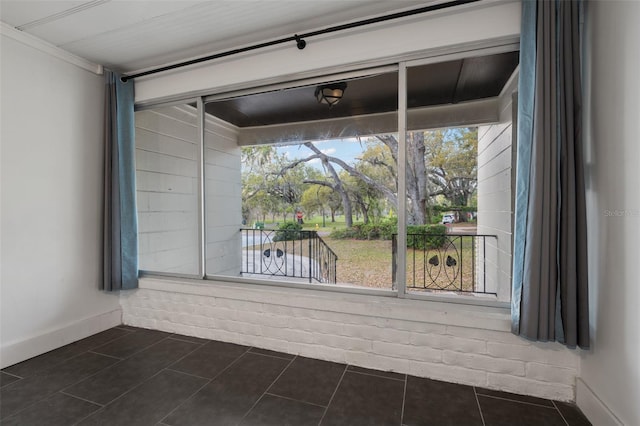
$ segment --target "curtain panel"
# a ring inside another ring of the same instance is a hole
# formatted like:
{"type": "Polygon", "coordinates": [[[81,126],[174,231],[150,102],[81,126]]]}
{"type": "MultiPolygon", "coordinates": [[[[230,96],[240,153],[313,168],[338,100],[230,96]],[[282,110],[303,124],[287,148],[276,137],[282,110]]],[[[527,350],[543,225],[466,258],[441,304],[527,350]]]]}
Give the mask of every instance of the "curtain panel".
{"type": "Polygon", "coordinates": [[[103,240],[103,270],[102,289],[108,291],[137,288],[138,284],[138,255],[135,171],[134,87],[133,80],[123,83],[117,73],[105,69],[104,182],[103,240]]]}
{"type": "Polygon", "coordinates": [[[589,348],[586,213],[583,153],[582,149],[581,36],[580,26],[581,1],[542,1],[524,0],[522,13],[519,92],[518,101],[518,132],[512,297],[512,332],[529,339],[539,341],[560,341],[571,347],[589,348]]]}

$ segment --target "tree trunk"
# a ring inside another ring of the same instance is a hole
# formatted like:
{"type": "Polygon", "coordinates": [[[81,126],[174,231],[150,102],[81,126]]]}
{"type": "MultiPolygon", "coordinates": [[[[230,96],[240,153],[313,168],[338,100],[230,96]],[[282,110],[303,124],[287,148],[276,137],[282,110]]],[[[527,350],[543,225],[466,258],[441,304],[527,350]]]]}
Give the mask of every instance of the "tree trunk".
{"type": "Polygon", "coordinates": [[[426,201],[427,199],[426,188],[425,146],[424,141],[424,134],[421,132],[413,132],[407,137],[408,153],[408,160],[409,166],[407,170],[407,191],[410,202],[408,208],[409,208],[408,223],[420,225],[426,224],[426,201]]]}
{"type": "Polygon", "coordinates": [[[325,169],[329,171],[335,183],[334,189],[341,196],[345,218],[345,223],[348,228],[353,227],[353,217],[351,201],[346,191],[338,174],[331,164],[327,156],[311,143],[309,142],[305,143],[305,145],[319,156],[325,169]]]}

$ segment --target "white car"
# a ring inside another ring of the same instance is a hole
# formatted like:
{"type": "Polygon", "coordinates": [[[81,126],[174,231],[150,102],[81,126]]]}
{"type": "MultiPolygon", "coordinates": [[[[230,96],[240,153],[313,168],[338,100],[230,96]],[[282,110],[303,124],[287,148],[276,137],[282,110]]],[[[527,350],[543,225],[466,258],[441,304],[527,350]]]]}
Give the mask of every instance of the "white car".
{"type": "Polygon", "coordinates": [[[450,214],[444,214],[442,220],[441,224],[450,224],[455,223],[455,219],[454,215],[450,214]]]}

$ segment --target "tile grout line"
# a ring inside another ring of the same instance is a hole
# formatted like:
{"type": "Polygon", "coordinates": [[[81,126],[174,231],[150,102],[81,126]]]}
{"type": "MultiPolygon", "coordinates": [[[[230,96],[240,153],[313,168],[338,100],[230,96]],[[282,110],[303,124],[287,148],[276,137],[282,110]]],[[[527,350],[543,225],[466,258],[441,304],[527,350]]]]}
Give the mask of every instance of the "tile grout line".
{"type": "MultiPolygon", "coordinates": [[[[37,369],[34,373],[39,373],[45,370],[49,370],[58,366],[76,357],[85,353],[92,353],[106,356],[110,356],[94,352],[93,350],[103,346],[133,333],[135,331],[125,330],[121,331],[127,331],[126,335],[115,337],[100,344],[92,346],[84,350],[64,358],[64,359],[48,367],[37,369]]],[[[9,368],[38,357],[47,355],[48,353],[53,352],[78,343],[84,340],[89,339],[101,333],[103,333],[109,330],[117,328],[117,326],[104,331],[73,342],[71,342],[59,348],[52,350],[18,363],[12,365],[4,368],[9,368]]],[[[23,379],[34,376],[19,376],[13,373],[8,372],[3,369],[2,372],[23,379]]],[[[120,359],[122,358],[112,357],[115,358],[120,359]]]]}
{"type": "Polygon", "coordinates": [[[342,382],[344,377],[346,374],[348,369],[348,365],[345,365],[345,367],[342,375],[335,388],[324,412],[318,424],[318,426],[320,426],[325,417],[334,398],[336,394],[338,389],[342,382]]]}
{"type": "Polygon", "coordinates": [[[404,421],[405,404],[406,398],[406,394],[408,378],[408,375],[405,374],[404,387],[403,392],[402,405],[400,422],[400,426],[402,426],[404,421]]]}
{"type": "Polygon", "coordinates": [[[554,400],[551,400],[552,403],[557,411],[560,415],[563,420],[567,426],[570,426],[568,422],[565,418],[561,411],[559,409],[557,405],[554,400]]]}
{"type": "MultiPolygon", "coordinates": [[[[292,359],[291,359],[284,369],[278,375],[267,388],[263,393],[254,403],[246,413],[245,413],[237,424],[241,424],[242,422],[257,405],[273,386],[276,382],[284,373],[298,357],[297,355],[292,359]]],[[[260,354],[255,354],[258,355],[260,354]]]]}
{"type": "Polygon", "coordinates": [[[72,426],[78,425],[86,419],[92,416],[104,411],[105,409],[105,407],[104,406],[99,409],[89,414],[73,423],[72,426]]]}
{"type": "MultiPolygon", "coordinates": [[[[53,396],[57,393],[63,393],[64,390],[96,375],[110,367],[119,363],[120,362],[115,362],[115,363],[103,368],[99,370],[95,373],[88,376],[80,379],[76,381],[69,385],[55,391],[47,394],[43,397],[29,404],[25,407],[21,409],[7,417],[7,418],[15,416],[34,406],[39,403],[48,399],[53,396]]],[[[90,352],[86,351],[80,353],[69,359],[50,368],[51,370],[59,367],[62,363],[67,362],[83,355],[90,352]]],[[[18,383],[21,381],[17,381],[13,383],[18,383]]],[[[74,396],[69,394],[68,396],[74,396]]],[[[63,394],[67,395],[66,393],[63,394]]]]}
{"type": "Polygon", "coordinates": [[[381,375],[377,374],[356,371],[349,369],[348,372],[358,374],[370,376],[374,377],[398,381],[406,381],[406,379],[400,379],[381,375]]]}
{"type": "Polygon", "coordinates": [[[88,350],[84,353],[89,353],[106,357],[118,360],[119,361],[123,361],[127,358],[122,358],[111,355],[109,355],[93,351],[94,350],[88,350]]]}
{"type": "Polygon", "coordinates": [[[279,356],[275,355],[267,354],[251,351],[254,347],[252,347],[249,349],[249,353],[256,355],[264,356],[269,357],[285,360],[289,361],[296,358],[297,356],[298,355],[294,355],[292,358],[288,357],[279,356]]]}
{"type": "Polygon", "coordinates": [[[199,388],[194,391],[188,398],[185,398],[183,402],[179,404],[165,416],[161,419],[160,419],[159,423],[164,423],[166,419],[183,405],[190,400],[206,386],[211,383],[219,377],[233,366],[249,352],[250,347],[226,367],[213,377],[206,382],[199,388]]]}
{"type": "MultiPolygon", "coordinates": [[[[94,353],[100,355],[116,358],[123,360],[129,359],[143,351],[150,348],[151,347],[157,345],[163,341],[169,339],[170,335],[162,338],[132,353],[128,356],[123,358],[119,358],[112,355],[101,353],[96,351],[96,349],[100,349],[98,348],[105,346],[111,342],[105,344],[93,349],[94,350],[88,350],[85,352],[89,352],[94,353]]],[[[125,337],[127,336],[123,336],[121,337],[125,337]]]]}
{"type": "MultiPolygon", "coordinates": [[[[48,368],[38,370],[36,371],[52,370],[58,367],[64,363],[68,362],[85,354],[90,353],[118,360],[119,361],[101,369],[95,373],[79,380],[54,392],[50,393],[25,407],[10,416],[6,417],[9,418],[15,416],[21,413],[39,403],[48,399],[57,393],[61,393],[71,397],[76,397],[72,395],[65,393],[64,390],[92,377],[109,368],[120,363],[123,359],[118,358],[107,355],[96,353],[90,350],[102,346],[124,337],[125,336],[120,336],[109,341],[99,346],[94,347],[78,353],[48,368]]],[[[92,415],[101,410],[105,407],[103,407],[91,414],[92,415]]],[[[80,340],[69,344],[71,344],[82,341],[80,340]]],[[[22,380],[26,380],[26,378],[20,378],[22,380]]],[[[91,335],[86,338],[92,337],[91,335]]],[[[129,332],[131,335],[133,332],[129,332]]],[[[16,383],[20,381],[20,380],[15,382],[16,383]]]]}
{"type": "MultiPolygon", "coordinates": [[[[110,401],[106,404],[102,405],[101,409],[94,412],[80,420],[81,421],[104,410],[108,406],[119,400],[127,394],[128,394],[143,384],[156,377],[160,374],[165,371],[172,371],[177,373],[189,375],[189,374],[169,369],[169,367],[202,347],[202,345],[200,345],[181,357],[177,360],[169,364],[169,366],[160,369],[156,373],[145,379],[128,390],[122,393],[118,396],[110,401]]],[[[170,339],[167,337],[147,347],[147,349],[158,344],[163,341],[170,339]]],[[[191,342],[183,342],[188,343],[196,344],[197,343],[191,342]]],[[[203,379],[208,380],[207,378],[197,377],[203,379]]],[[[141,351],[137,352],[136,354],[143,352],[141,351]]],[[[117,365],[117,363],[113,365],[117,365]]],[[[165,419],[163,418],[161,421],[165,419]]]]}
{"type": "Polygon", "coordinates": [[[17,374],[10,373],[6,371],[2,370],[1,371],[2,373],[14,377],[18,379],[25,379],[25,377],[16,375],[17,374]]]}
{"type": "Polygon", "coordinates": [[[182,374],[188,376],[200,379],[203,379],[209,381],[213,379],[210,379],[210,378],[193,374],[174,369],[170,367],[165,367],[163,370],[165,371],[182,374]]]}
{"type": "Polygon", "coordinates": [[[288,400],[305,404],[311,405],[322,408],[326,408],[326,406],[297,399],[280,395],[273,393],[269,392],[265,392],[264,395],[272,396],[275,397],[288,400]]]}
{"type": "MultiPolygon", "coordinates": [[[[92,352],[94,351],[87,351],[87,353],[93,353],[101,356],[105,356],[109,358],[118,359],[119,361],[105,368],[86,378],[76,382],[58,391],[67,395],[77,397],[71,393],[63,392],[66,390],[84,381],[96,376],[104,371],[115,367],[129,359],[135,355],[158,344],[159,344],[163,341],[169,339],[168,338],[163,339],[132,355],[128,358],[119,358],[108,355],[92,352]]],[[[132,388],[133,389],[144,383],[154,377],[168,367],[165,367],[146,379],[143,380],[132,388]]],[[[126,391],[110,401],[106,404],[102,404],[96,403],[104,407],[105,407],[113,402],[129,391],[126,391]]],[[[189,352],[186,356],[198,349],[196,347],[193,351],[189,352]]],[[[172,365],[176,362],[174,362],[168,365],[172,365]]],[[[184,356],[180,358],[181,360],[184,356]]]]}
{"type": "Polygon", "coordinates": [[[181,335],[178,335],[174,334],[166,338],[168,339],[175,340],[199,345],[201,347],[208,343],[208,342],[203,343],[201,342],[195,342],[191,340],[188,339],[188,335],[187,338],[180,338],[181,335]]]}
{"type": "MultiPolygon", "coordinates": [[[[207,344],[208,343],[202,344],[198,344],[194,342],[189,342],[181,340],[177,341],[199,345],[192,350],[176,360],[168,365],[168,366],[164,367],[163,370],[165,369],[174,371],[178,372],[180,372],[176,370],[172,370],[171,367],[184,359],[203,347],[203,346],[207,344]]],[[[176,340],[178,339],[173,339],[176,340]]]]}
{"type": "Polygon", "coordinates": [[[484,418],[484,415],[483,415],[481,406],[479,402],[478,394],[476,390],[476,386],[472,386],[474,392],[474,396],[478,407],[482,423],[483,426],[487,426],[486,425],[484,418]]]}
{"type": "MultiPolygon", "coordinates": [[[[496,399],[506,401],[522,404],[525,404],[543,408],[551,409],[555,409],[555,405],[553,406],[539,404],[523,401],[521,401],[513,399],[501,397],[479,393],[478,395],[483,397],[496,399]]],[[[553,402],[552,400],[549,401],[553,402]]]]}
{"type": "Polygon", "coordinates": [[[73,398],[87,402],[98,406],[102,408],[106,405],[90,400],[84,398],[65,392],[63,391],[65,390],[61,390],[57,392],[57,393],[73,398]]]}

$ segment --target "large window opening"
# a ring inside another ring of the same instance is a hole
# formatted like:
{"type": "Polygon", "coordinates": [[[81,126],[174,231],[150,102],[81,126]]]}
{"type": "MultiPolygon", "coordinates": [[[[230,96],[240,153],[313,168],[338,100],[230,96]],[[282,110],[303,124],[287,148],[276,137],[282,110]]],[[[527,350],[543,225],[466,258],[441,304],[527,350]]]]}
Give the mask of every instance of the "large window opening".
{"type": "Polygon", "coordinates": [[[383,290],[417,298],[435,294],[487,296],[488,300],[509,301],[511,211],[511,116],[504,113],[509,107],[517,61],[517,51],[436,62],[429,60],[311,80],[299,84],[234,95],[216,96],[136,112],[141,270],[170,275],[262,281],[383,290]]]}
{"type": "MultiPolygon", "coordinates": [[[[397,232],[397,139],[398,71],[391,69],[371,74],[318,82],[293,88],[207,102],[205,108],[207,117],[231,124],[238,129],[238,143],[241,147],[241,214],[240,241],[242,255],[239,271],[242,277],[317,284],[334,284],[391,290],[393,285],[391,235],[397,232]],[[379,238],[382,231],[387,238],[379,238]]],[[[207,198],[205,205],[215,203],[207,198]]]]}

